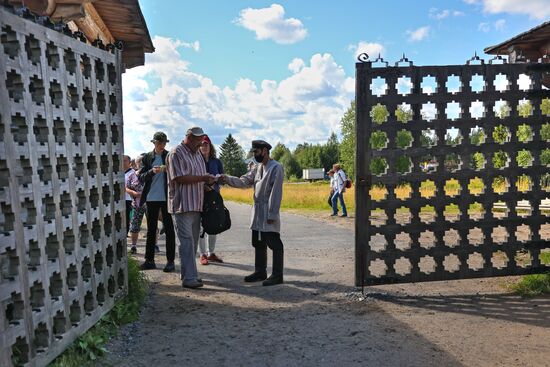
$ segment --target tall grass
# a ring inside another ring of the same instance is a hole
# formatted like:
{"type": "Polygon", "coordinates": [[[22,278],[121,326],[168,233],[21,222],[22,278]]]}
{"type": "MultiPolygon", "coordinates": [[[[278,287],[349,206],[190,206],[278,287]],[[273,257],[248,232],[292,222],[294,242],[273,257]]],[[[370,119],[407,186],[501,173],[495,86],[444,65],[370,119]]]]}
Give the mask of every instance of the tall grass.
{"type": "MultiPolygon", "coordinates": [[[[298,182],[287,182],[283,184],[283,199],[281,205],[281,209],[294,209],[314,211],[324,211],[330,209],[327,202],[330,190],[328,182],[319,181],[314,183],[298,182]]],[[[253,198],[253,189],[239,189],[223,186],[221,192],[224,199],[241,203],[252,204],[253,198]]],[[[419,190],[421,198],[430,198],[436,195],[437,188],[433,181],[429,180],[421,183],[419,190]]],[[[461,188],[458,180],[452,179],[447,181],[444,186],[445,196],[460,196],[461,188]]],[[[481,178],[470,179],[467,190],[474,195],[482,195],[485,190],[485,186],[481,178]]],[[[395,194],[398,199],[404,200],[412,196],[412,187],[408,182],[395,187],[395,194]]],[[[380,201],[385,199],[388,193],[386,187],[374,185],[369,192],[372,201],[380,201]]],[[[348,212],[355,212],[355,185],[345,191],[344,196],[348,212]]],[[[503,181],[497,181],[491,185],[495,192],[500,193],[507,190],[507,183],[503,181]]],[[[530,182],[520,178],[517,183],[519,192],[529,190],[530,182]]],[[[479,204],[472,204],[469,209],[473,212],[481,212],[484,208],[479,204]]],[[[458,212],[458,206],[451,206],[449,213],[458,212]]]]}
{"type": "MultiPolygon", "coordinates": [[[[283,198],[281,204],[281,209],[296,209],[310,211],[321,211],[330,210],[327,200],[329,196],[330,189],[328,183],[324,182],[316,182],[312,183],[283,183],[283,198]]],[[[224,199],[241,203],[252,204],[253,200],[253,189],[239,189],[226,186],[222,186],[221,193],[224,199]]],[[[348,212],[355,212],[355,190],[353,186],[345,191],[344,198],[348,212]]]]}

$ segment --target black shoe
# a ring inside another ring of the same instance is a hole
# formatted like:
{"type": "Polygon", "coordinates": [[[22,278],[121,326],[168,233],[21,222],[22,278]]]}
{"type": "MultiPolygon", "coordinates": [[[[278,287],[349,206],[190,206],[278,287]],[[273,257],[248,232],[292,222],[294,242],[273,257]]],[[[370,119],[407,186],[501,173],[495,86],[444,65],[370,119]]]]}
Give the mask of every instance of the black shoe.
{"type": "Polygon", "coordinates": [[[135,254],[137,253],[137,249],[135,245],[132,245],[130,252],[131,254],[135,254]]]}
{"type": "Polygon", "coordinates": [[[283,277],[281,276],[277,276],[271,275],[267,280],[263,281],[262,285],[265,286],[270,286],[280,284],[284,283],[283,282],[283,277]]]}
{"type": "Polygon", "coordinates": [[[156,265],[154,261],[145,261],[140,267],[141,270],[151,270],[156,269],[156,265]]]}
{"type": "Polygon", "coordinates": [[[341,217],[347,217],[347,214],[342,214],[341,217]]]}
{"type": "Polygon", "coordinates": [[[161,235],[165,233],[165,229],[166,228],[162,227],[159,233],[159,235],[161,235]]]}
{"type": "Polygon", "coordinates": [[[266,279],[268,274],[264,273],[255,272],[245,277],[244,280],[246,282],[253,282],[262,281],[266,279]]]}
{"type": "Polygon", "coordinates": [[[163,272],[165,272],[167,273],[175,271],[175,267],[174,262],[168,262],[165,266],[163,270],[163,272]]]}

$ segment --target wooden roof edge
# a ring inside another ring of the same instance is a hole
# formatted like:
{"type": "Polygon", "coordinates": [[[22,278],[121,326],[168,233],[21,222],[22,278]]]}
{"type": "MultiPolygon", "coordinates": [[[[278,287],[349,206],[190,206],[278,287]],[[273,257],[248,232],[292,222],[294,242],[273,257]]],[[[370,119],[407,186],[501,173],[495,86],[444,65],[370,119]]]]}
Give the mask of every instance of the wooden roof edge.
{"type": "Polygon", "coordinates": [[[543,23],[524,32],[517,35],[512,38],[498,44],[484,48],[484,52],[488,54],[498,54],[501,52],[502,48],[507,47],[514,43],[517,43],[517,41],[520,41],[529,36],[533,33],[538,31],[546,27],[550,27],[550,20],[543,23]]]}
{"type": "Polygon", "coordinates": [[[152,53],[155,51],[149,31],[144,17],[140,7],[139,4],[138,0],[134,0],[137,6],[138,14],[145,30],[146,32],[146,41],[147,41],[144,45],[144,52],[147,53],[152,53]]]}

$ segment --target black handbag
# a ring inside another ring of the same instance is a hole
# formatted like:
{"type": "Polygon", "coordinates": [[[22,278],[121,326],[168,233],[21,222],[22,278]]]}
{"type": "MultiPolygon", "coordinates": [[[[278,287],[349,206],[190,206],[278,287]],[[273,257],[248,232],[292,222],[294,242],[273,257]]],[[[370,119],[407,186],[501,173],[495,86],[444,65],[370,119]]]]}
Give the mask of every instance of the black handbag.
{"type": "Polygon", "coordinates": [[[204,197],[203,210],[201,214],[201,222],[203,229],[202,238],[204,234],[215,235],[223,232],[231,228],[231,220],[229,210],[224,205],[222,196],[216,191],[213,189],[204,193],[204,197]]]}
{"type": "Polygon", "coordinates": [[[327,200],[329,206],[332,207],[332,198],[333,194],[331,194],[333,193],[329,194],[328,198],[328,202],[327,200]]]}

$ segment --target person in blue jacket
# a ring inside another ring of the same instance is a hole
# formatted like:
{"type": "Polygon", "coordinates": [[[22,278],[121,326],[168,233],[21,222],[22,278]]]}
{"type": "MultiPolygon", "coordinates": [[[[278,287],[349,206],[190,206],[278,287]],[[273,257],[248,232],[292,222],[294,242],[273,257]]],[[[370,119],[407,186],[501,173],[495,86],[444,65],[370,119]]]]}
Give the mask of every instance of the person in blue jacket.
{"type": "MultiPolygon", "coordinates": [[[[220,175],[224,173],[223,164],[216,156],[216,151],[209,138],[207,135],[205,135],[200,146],[200,151],[205,161],[206,169],[207,173],[214,175],[220,175]]],[[[199,239],[200,261],[200,265],[207,265],[211,262],[223,263],[223,260],[214,254],[217,236],[215,235],[210,235],[205,233],[203,237],[199,239]]],[[[215,190],[219,192],[221,188],[217,182],[211,187],[215,190]]]]}

